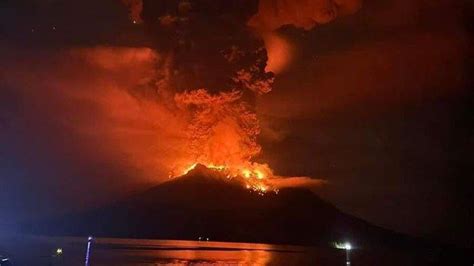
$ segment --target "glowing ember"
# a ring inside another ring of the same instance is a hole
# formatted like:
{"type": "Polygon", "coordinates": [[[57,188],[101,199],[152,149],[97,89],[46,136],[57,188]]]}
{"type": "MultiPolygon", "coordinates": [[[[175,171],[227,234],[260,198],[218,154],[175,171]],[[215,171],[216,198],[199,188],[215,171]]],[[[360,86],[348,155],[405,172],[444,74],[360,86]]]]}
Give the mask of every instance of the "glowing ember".
{"type": "Polygon", "coordinates": [[[252,173],[251,171],[247,169],[243,169],[242,172],[243,177],[248,178],[250,178],[252,173]]]}

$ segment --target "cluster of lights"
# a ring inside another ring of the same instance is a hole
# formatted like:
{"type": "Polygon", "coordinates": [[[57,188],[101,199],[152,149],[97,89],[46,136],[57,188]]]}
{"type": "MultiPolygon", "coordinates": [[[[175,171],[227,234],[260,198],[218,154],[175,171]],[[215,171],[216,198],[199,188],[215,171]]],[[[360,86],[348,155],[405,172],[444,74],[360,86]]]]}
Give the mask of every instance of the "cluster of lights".
{"type": "Polygon", "coordinates": [[[351,250],[352,248],[351,244],[348,242],[342,243],[338,242],[334,242],[336,243],[333,243],[333,246],[338,249],[351,250]]]}
{"type": "MultiPolygon", "coordinates": [[[[252,185],[248,184],[247,183],[246,188],[252,191],[256,192],[260,195],[262,196],[267,192],[269,188],[266,186],[262,184],[258,184],[252,185]]],[[[276,193],[279,191],[275,190],[275,194],[276,193]]]]}

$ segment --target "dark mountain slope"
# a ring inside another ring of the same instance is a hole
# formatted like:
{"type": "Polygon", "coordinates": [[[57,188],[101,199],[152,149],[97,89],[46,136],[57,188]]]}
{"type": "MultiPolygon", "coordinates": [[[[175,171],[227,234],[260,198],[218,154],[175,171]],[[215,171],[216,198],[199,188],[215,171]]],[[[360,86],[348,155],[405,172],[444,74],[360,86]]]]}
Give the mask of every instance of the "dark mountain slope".
{"type": "Polygon", "coordinates": [[[359,219],[343,213],[308,190],[300,188],[291,188],[281,189],[278,194],[269,192],[262,196],[245,188],[235,180],[228,180],[219,172],[199,166],[186,175],[169,181],[135,196],[106,207],[80,214],[76,214],[35,225],[30,228],[33,232],[60,235],[89,235],[115,237],[173,239],[197,239],[201,236],[208,237],[212,240],[273,243],[312,244],[313,245],[326,244],[330,242],[347,240],[363,246],[405,246],[415,244],[410,238],[379,228],[359,219]]]}

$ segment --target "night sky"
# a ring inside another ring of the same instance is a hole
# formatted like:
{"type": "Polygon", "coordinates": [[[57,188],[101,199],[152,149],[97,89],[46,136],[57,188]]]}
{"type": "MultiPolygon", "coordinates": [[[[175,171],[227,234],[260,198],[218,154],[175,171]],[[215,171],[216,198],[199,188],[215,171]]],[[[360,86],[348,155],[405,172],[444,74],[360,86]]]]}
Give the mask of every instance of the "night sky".
{"type": "MultiPolygon", "coordinates": [[[[257,160],[270,164],[276,174],[288,176],[308,176],[328,181],[316,191],[339,208],[375,224],[401,232],[451,242],[474,243],[472,201],[474,146],[472,55],[471,41],[473,5],[468,1],[387,0],[383,1],[364,1],[358,12],[306,30],[285,26],[277,31],[292,47],[291,59],[287,67],[276,76],[273,90],[268,95],[255,97],[255,105],[263,131],[258,139],[264,150],[257,160]]],[[[146,79],[150,67],[146,59],[131,66],[127,63],[127,49],[155,46],[147,26],[131,23],[127,8],[118,1],[9,0],[0,2],[0,164],[0,229],[18,222],[102,204],[166,180],[166,173],[158,169],[175,153],[165,154],[163,145],[149,151],[154,142],[171,142],[173,132],[149,122],[168,123],[167,117],[148,112],[133,111],[136,106],[114,90],[101,91],[102,87],[127,86],[146,79]],[[126,59],[110,66],[105,62],[100,69],[88,68],[86,61],[96,50],[100,58],[117,55],[126,59]],[[158,136],[142,132],[151,129],[160,128],[158,136]],[[104,55],[98,47],[116,47],[104,55]],[[136,133],[123,125],[146,130],[136,133]],[[154,167],[154,156],[161,161],[154,167]],[[150,178],[150,173],[156,173],[157,179],[150,178]]],[[[148,56],[148,50],[140,50],[144,59],[148,56]]],[[[149,97],[143,91],[140,97],[149,97]]]]}

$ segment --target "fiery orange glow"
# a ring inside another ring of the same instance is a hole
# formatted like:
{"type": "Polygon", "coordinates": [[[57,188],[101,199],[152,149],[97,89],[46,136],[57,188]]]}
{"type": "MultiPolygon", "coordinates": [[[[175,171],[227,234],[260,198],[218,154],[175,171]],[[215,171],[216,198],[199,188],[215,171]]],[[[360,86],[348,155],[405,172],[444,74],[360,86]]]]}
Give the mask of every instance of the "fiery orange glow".
{"type": "Polygon", "coordinates": [[[170,172],[170,177],[185,175],[192,170],[199,164],[203,165],[210,169],[222,172],[224,177],[231,178],[241,178],[248,189],[262,193],[271,189],[266,180],[274,176],[268,165],[252,162],[252,158],[260,152],[261,148],[257,141],[257,137],[260,132],[259,122],[255,112],[242,98],[242,92],[236,90],[228,92],[213,94],[204,89],[198,89],[176,94],[175,101],[188,125],[186,132],[188,145],[186,147],[187,158],[177,158],[174,169],[170,172]]]}
{"type": "MultiPolygon", "coordinates": [[[[261,57],[250,66],[245,63],[230,76],[232,86],[223,85],[222,90],[191,87],[192,82],[187,91],[182,91],[181,86],[177,86],[169,80],[177,79],[179,84],[180,75],[171,75],[173,64],[173,54],[156,55],[154,73],[150,73],[151,80],[144,81],[136,88],[140,91],[146,90],[149,94],[153,91],[157,91],[158,95],[152,94],[157,104],[164,109],[164,113],[171,116],[173,121],[160,121],[160,125],[170,131],[175,132],[176,142],[172,144],[173,148],[156,157],[157,162],[167,158],[173,162],[162,167],[168,171],[170,178],[186,175],[200,164],[210,169],[222,173],[222,177],[230,179],[238,179],[242,185],[251,191],[263,194],[269,191],[277,191],[280,177],[275,177],[268,164],[256,163],[253,159],[262,151],[257,139],[261,131],[260,123],[255,110],[255,98],[251,96],[252,92],[260,96],[269,93],[272,89],[274,74],[278,74],[286,70],[295,55],[295,50],[292,44],[286,39],[272,31],[282,24],[294,24],[300,27],[302,21],[311,26],[321,20],[321,16],[336,15],[325,11],[345,6],[341,4],[327,3],[312,4],[310,10],[302,8],[303,13],[298,10],[306,5],[306,1],[298,1],[298,7],[288,2],[283,4],[297,9],[275,16],[266,12],[274,9],[272,3],[280,7],[282,3],[260,0],[258,13],[247,24],[261,34],[266,48],[266,55],[260,55],[261,48],[252,52],[261,57]]],[[[142,22],[140,16],[144,7],[142,0],[121,0],[129,8],[131,20],[135,23],[142,22]]],[[[247,53],[237,46],[232,46],[232,53],[223,57],[232,64],[240,64],[236,58],[243,56],[247,53]]],[[[173,27],[178,17],[172,14],[163,14],[157,18],[161,27],[173,27]]],[[[106,67],[114,62],[107,53],[101,53],[98,61],[93,55],[93,59],[106,67]]],[[[193,8],[189,3],[180,3],[178,10],[187,11],[193,8]]],[[[157,142],[168,143],[167,139],[157,138],[157,142]]]]}
{"type": "MultiPolygon", "coordinates": [[[[222,173],[222,177],[236,180],[250,191],[260,194],[271,192],[277,192],[280,187],[289,186],[295,182],[277,182],[282,178],[275,176],[267,164],[257,163],[252,160],[262,151],[256,139],[260,133],[259,121],[253,106],[244,99],[242,90],[227,91],[216,93],[211,93],[204,89],[200,89],[183,92],[174,91],[166,82],[153,83],[153,78],[166,72],[166,56],[158,54],[149,48],[95,47],[67,50],[52,56],[47,60],[31,58],[27,60],[42,64],[28,64],[28,72],[16,71],[19,67],[9,70],[6,82],[13,87],[25,88],[24,94],[38,96],[29,98],[32,107],[54,103],[59,113],[47,113],[43,116],[55,116],[68,133],[78,137],[80,145],[73,147],[79,154],[94,154],[94,160],[103,160],[121,162],[119,170],[129,177],[125,182],[140,184],[155,183],[165,181],[161,177],[177,177],[186,174],[200,164],[222,173]],[[73,115],[77,118],[73,124],[68,117],[73,115]],[[34,71],[35,76],[26,75],[34,71]],[[35,91],[28,88],[42,88],[35,91]],[[52,78],[51,71],[57,74],[52,78]],[[148,97],[153,92],[154,98],[148,97]],[[157,69],[156,64],[163,67],[157,69]],[[42,95],[34,94],[41,91],[42,95]],[[41,69],[34,68],[41,65],[41,69]]],[[[41,112],[32,108],[37,113],[41,112]]]]}
{"type": "Polygon", "coordinates": [[[276,188],[268,183],[269,179],[273,179],[273,174],[270,168],[265,164],[249,163],[245,166],[232,166],[209,164],[198,163],[194,163],[184,168],[181,172],[173,173],[170,174],[170,179],[181,175],[185,175],[194,169],[195,169],[198,164],[201,164],[205,166],[209,169],[217,171],[222,172],[225,177],[229,179],[236,178],[241,178],[244,182],[245,187],[250,190],[262,194],[270,190],[277,192],[276,188]]]}
{"type": "Polygon", "coordinates": [[[261,34],[264,41],[267,52],[268,59],[265,71],[269,72],[273,72],[274,74],[278,74],[284,71],[292,61],[295,52],[293,46],[287,40],[275,33],[271,32],[269,33],[263,33],[261,34]]]}
{"type": "MultiPolygon", "coordinates": [[[[206,167],[213,170],[222,171],[226,169],[226,166],[222,165],[218,165],[208,164],[206,167]]],[[[193,163],[193,164],[186,168],[182,173],[182,175],[184,175],[188,174],[191,170],[195,169],[195,167],[199,164],[197,163],[193,163]]]]}

